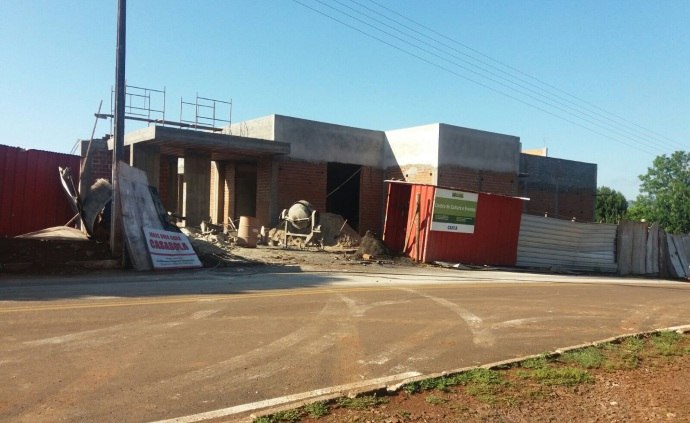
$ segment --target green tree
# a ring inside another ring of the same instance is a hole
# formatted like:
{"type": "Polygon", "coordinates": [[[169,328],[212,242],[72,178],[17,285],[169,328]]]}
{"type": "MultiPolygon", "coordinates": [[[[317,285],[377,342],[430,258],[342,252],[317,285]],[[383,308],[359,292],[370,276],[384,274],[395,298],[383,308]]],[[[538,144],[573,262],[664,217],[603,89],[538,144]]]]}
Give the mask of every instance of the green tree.
{"type": "Polygon", "coordinates": [[[595,220],[600,223],[619,223],[626,215],[628,208],[628,203],[623,194],[603,185],[602,187],[597,188],[595,208],[595,220]]]}
{"type": "Polygon", "coordinates": [[[690,152],[676,151],[670,156],[662,155],[655,158],[652,167],[648,168],[647,173],[639,177],[641,181],[640,194],[630,208],[629,217],[633,219],[644,219],[651,222],[656,222],[669,233],[690,233],[690,152]]]}

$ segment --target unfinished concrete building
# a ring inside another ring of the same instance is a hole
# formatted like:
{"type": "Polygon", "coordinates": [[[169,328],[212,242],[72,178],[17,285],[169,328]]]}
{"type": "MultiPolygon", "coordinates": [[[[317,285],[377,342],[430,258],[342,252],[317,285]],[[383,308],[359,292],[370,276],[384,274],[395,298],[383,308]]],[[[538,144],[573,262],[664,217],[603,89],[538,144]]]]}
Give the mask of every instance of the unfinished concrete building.
{"type": "MultiPolygon", "coordinates": [[[[158,126],[151,126],[125,135],[125,144],[130,163],[146,172],[151,184],[156,187],[166,208],[186,217],[186,225],[198,226],[204,218],[220,224],[246,216],[256,216],[258,225],[269,226],[276,224],[281,210],[300,200],[308,200],[317,210],[340,214],[360,233],[370,230],[380,234],[383,226],[386,195],[385,179],[454,187],[465,190],[530,197],[537,207],[526,206],[528,212],[543,214],[544,205],[558,198],[558,210],[568,202],[568,213],[585,221],[593,220],[593,204],[588,201],[567,201],[559,192],[567,185],[563,173],[573,173],[581,186],[574,194],[593,201],[596,189],[596,165],[539,157],[536,162],[520,153],[521,145],[518,137],[442,124],[435,124],[389,131],[362,129],[279,115],[273,115],[234,124],[225,128],[221,134],[158,126]],[[564,169],[561,162],[568,162],[564,169]]],[[[108,149],[103,141],[96,156],[94,175],[109,177],[108,149]]]]}

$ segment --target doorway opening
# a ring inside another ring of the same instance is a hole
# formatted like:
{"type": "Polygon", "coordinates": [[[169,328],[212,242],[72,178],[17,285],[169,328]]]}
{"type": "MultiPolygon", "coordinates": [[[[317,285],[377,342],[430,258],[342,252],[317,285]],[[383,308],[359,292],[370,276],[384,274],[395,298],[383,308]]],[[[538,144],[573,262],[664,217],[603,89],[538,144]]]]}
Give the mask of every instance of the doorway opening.
{"type": "Polygon", "coordinates": [[[244,216],[256,217],[257,174],[257,169],[256,164],[248,163],[237,163],[235,173],[235,205],[234,216],[237,218],[244,216]]]}
{"type": "Polygon", "coordinates": [[[326,201],[327,212],[341,215],[354,230],[359,230],[360,170],[362,169],[360,165],[336,163],[329,162],[327,165],[327,191],[328,195],[326,201]]]}

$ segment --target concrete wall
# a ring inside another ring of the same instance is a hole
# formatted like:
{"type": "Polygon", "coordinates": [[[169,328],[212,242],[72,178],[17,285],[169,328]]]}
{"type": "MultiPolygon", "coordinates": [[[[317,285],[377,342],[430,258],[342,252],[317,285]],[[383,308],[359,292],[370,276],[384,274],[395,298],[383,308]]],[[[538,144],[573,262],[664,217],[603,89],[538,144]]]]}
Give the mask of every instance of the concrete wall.
{"type": "Polygon", "coordinates": [[[439,127],[438,166],[442,167],[447,165],[470,169],[507,173],[511,173],[517,175],[519,171],[520,143],[519,137],[488,132],[448,125],[440,123],[439,127]]]}
{"type": "Polygon", "coordinates": [[[387,178],[404,180],[408,182],[428,184],[436,184],[438,179],[439,145],[439,124],[428,125],[390,131],[386,131],[387,142],[384,151],[384,160],[387,178]]]}
{"type": "Polygon", "coordinates": [[[385,140],[385,132],[338,125],[276,115],[275,120],[275,140],[289,142],[291,146],[290,157],[294,159],[315,162],[332,162],[352,164],[381,168],[383,161],[383,151],[385,140]]]}
{"type": "Polygon", "coordinates": [[[361,165],[382,168],[383,164],[383,152],[385,141],[385,133],[380,131],[357,128],[279,115],[272,115],[231,125],[225,131],[237,135],[291,143],[290,158],[298,160],[313,162],[332,162],[361,165]]]}
{"type": "Polygon", "coordinates": [[[224,129],[223,133],[234,135],[269,140],[275,140],[275,134],[274,130],[275,124],[275,115],[267,116],[253,119],[230,125],[224,129]]]}
{"type": "Polygon", "coordinates": [[[597,165],[593,164],[562,159],[522,154],[520,158],[520,168],[519,195],[531,199],[525,203],[525,213],[537,214],[568,219],[574,218],[579,221],[590,222],[594,221],[594,212],[597,178],[597,165]]]}

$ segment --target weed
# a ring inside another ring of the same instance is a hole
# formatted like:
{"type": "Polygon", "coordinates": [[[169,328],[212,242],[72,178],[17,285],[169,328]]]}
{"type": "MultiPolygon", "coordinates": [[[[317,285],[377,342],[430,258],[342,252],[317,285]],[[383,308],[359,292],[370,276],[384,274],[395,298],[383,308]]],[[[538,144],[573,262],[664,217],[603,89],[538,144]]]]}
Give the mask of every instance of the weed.
{"type": "Polygon", "coordinates": [[[447,402],[448,401],[444,398],[438,396],[432,395],[430,395],[426,397],[425,401],[430,404],[435,405],[439,405],[447,402]]]}
{"type": "Polygon", "coordinates": [[[413,382],[403,385],[402,390],[409,395],[411,395],[421,391],[420,385],[419,382],[413,382]]]}
{"type": "Polygon", "coordinates": [[[314,418],[319,418],[324,416],[328,414],[329,410],[325,402],[319,401],[320,402],[315,402],[307,405],[303,407],[305,412],[310,416],[314,418]]]}
{"type": "Polygon", "coordinates": [[[267,416],[262,416],[253,420],[253,423],[272,423],[272,420],[267,416]]]}
{"type": "Polygon", "coordinates": [[[601,349],[596,347],[589,347],[581,349],[567,352],[560,357],[562,361],[575,364],[580,367],[587,369],[600,368],[604,363],[606,359],[601,349]]]}
{"type": "Polygon", "coordinates": [[[469,371],[457,374],[452,377],[452,381],[454,385],[461,384],[459,385],[478,384],[499,384],[503,382],[501,374],[497,371],[487,369],[477,368],[469,371]]]}
{"type": "Polygon", "coordinates": [[[280,411],[275,413],[269,417],[269,423],[280,422],[295,422],[299,421],[301,417],[301,413],[297,410],[288,410],[284,411],[280,411]]]}
{"type": "Polygon", "coordinates": [[[678,332],[659,332],[654,334],[650,337],[650,341],[658,353],[663,356],[669,356],[682,355],[682,352],[678,345],[683,337],[678,332]]]}
{"type": "Polygon", "coordinates": [[[548,366],[548,356],[545,354],[543,354],[538,357],[532,358],[525,360],[520,363],[520,367],[528,369],[536,369],[543,368],[548,366]]]}
{"type": "Polygon", "coordinates": [[[602,351],[606,357],[605,368],[614,370],[629,369],[633,369],[638,367],[640,362],[640,355],[644,347],[645,343],[643,339],[636,337],[630,337],[619,343],[610,343],[602,346],[602,351]]]}
{"type": "Polygon", "coordinates": [[[385,398],[380,398],[373,395],[369,395],[371,396],[366,396],[351,398],[344,397],[337,400],[337,405],[341,407],[346,408],[358,410],[363,410],[372,407],[387,403],[389,401],[385,398]]]}
{"type": "Polygon", "coordinates": [[[560,368],[545,367],[547,368],[536,369],[528,372],[524,371],[519,373],[520,377],[531,378],[547,385],[568,386],[573,386],[584,383],[592,383],[594,378],[586,371],[581,369],[568,367],[560,368]]]}

